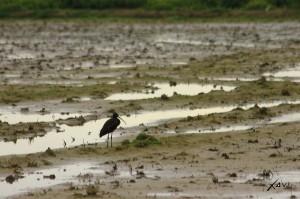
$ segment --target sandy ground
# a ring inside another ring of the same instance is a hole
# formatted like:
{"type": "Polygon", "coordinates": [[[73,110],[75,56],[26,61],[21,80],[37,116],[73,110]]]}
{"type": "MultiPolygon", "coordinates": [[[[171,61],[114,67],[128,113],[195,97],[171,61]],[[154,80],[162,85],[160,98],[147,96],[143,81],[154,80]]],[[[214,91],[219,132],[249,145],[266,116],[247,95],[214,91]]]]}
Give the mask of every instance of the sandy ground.
{"type": "MultiPolygon", "coordinates": [[[[2,46],[0,53],[1,101],[3,111],[7,107],[17,107],[28,113],[49,112],[88,113],[84,120],[73,120],[14,124],[0,123],[0,141],[17,140],[21,138],[34,137],[46,133],[49,128],[54,128],[53,123],[64,123],[81,125],[85,122],[109,116],[113,110],[118,110],[119,114],[133,114],[138,111],[167,110],[177,108],[188,108],[192,110],[198,108],[236,104],[256,103],[275,100],[300,100],[300,84],[295,81],[283,81],[283,79],[261,78],[267,72],[274,73],[283,69],[297,67],[300,62],[300,26],[298,22],[261,24],[247,23],[236,24],[210,23],[174,23],[170,24],[160,23],[112,23],[89,21],[66,22],[58,21],[1,21],[2,32],[0,39],[2,46]],[[147,88],[150,82],[203,83],[232,85],[238,87],[230,92],[218,91],[192,96],[175,95],[167,99],[157,98],[153,99],[122,101],[108,101],[104,98],[114,93],[136,91],[147,88]],[[254,78],[256,81],[240,81],[235,78],[254,78]],[[88,101],[77,101],[78,97],[88,97],[92,99],[88,101]],[[218,80],[218,78],[231,78],[231,80],[218,80]]],[[[244,124],[252,125],[282,114],[299,112],[299,105],[290,105],[286,104],[265,109],[257,107],[247,110],[236,109],[230,112],[178,119],[172,119],[154,127],[138,126],[123,130],[125,135],[114,139],[114,147],[106,149],[105,143],[61,149],[39,153],[2,156],[0,162],[0,183],[6,183],[5,178],[10,175],[20,179],[10,186],[22,181],[22,176],[35,173],[42,169],[65,168],[65,165],[90,162],[93,166],[106,172],[100,174],[96,172],[88,175],[80,170],[74,174],[73,180],[49,187],[38,188],[11,198],[152,198],[287,198],[300,197],[299,191],[300,175],[299,161],[300,139],[300,122],[288,122],[272,124],[264,123],[258,128],[221,133],[200,134],[196,131],[191,134],[179,134],[192,129],[244,124]],[[161,142],[141,148],[133,145],[136,134],[142,131],[154,136],[161,142]],[[289,187],[280,187],[267,191],[271,183],[278,179],[282,183],[291,183],[289,187]],[[127,138],[130,142],[129,146],[122,144],[127,138]],[[175,134],[160,133],[168,131],[180,132],[175,134]]],[[[51,179],[35,179],[29,184],[34,188],[37,184],[51,179]]],[[[55,173],[57,182],[60,173],[55,173]]]]}

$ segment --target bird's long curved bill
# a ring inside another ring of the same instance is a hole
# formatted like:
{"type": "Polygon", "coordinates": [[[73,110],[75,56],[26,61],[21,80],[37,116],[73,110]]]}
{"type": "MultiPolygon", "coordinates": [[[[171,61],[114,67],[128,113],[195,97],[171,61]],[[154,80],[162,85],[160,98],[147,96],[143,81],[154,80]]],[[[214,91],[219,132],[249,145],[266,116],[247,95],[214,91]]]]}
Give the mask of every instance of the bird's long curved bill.
{"type": "Polygon", "coordinates": [[[124,122],[126,125],[126,123],[122,118],[118,116],[118,118],[124,122]]]}

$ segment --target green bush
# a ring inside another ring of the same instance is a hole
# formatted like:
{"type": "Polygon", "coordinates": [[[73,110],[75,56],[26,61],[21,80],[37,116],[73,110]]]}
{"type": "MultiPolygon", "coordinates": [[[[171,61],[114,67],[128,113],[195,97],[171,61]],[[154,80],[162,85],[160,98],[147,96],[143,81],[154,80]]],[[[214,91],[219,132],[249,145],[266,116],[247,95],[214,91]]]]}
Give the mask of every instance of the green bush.
{"type": "Polygon", "coordinates": [[[150,145],[157,144],[161,144],[161,142],[157,140],[154,136],[146,134],[147,133],[140,133],[133,142],[133,145],[136,147],[141,148],[146,147],[150,145]]]}
{"type": "Polygon", "coordinates": [[[139,136],[136,137],[136,140],[145,140],[149,138],[149,137],[150,136],[145,133],[141,133],[137,135],[139,136]]]}
{"type": "Polygon", "coordinates": [[[126,139],[122,141],[121,144],[122,146],[127,147],[130,145],[130,141],[127,139],[126,139]]]}

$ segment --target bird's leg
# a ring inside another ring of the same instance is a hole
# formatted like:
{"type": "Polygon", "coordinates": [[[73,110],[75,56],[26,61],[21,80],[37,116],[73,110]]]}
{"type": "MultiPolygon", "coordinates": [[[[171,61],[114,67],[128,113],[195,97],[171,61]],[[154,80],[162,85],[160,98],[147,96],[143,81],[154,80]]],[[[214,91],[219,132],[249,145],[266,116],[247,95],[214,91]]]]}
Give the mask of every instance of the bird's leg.
{"type": "Polygon", "coordinates": [[[111,148],[112,146],[112,132],[111,134],[111,148]]]}
{"type": "Polygon", "coordinates": [[[107,149],[108,147],[109,138],[109,134],[108,132],[107,143],[107,149]]]}

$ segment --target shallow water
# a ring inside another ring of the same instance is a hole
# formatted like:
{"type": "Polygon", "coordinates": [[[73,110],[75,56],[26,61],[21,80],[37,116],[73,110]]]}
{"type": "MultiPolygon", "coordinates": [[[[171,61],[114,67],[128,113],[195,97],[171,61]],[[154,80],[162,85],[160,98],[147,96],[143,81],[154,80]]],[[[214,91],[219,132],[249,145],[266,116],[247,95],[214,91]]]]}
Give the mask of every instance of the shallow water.
{"type": "MultiPolygon", "coordinates": [[[[5,176],[0,177],[0,196],[1,198],[33,191],[36,189],[46,189],[48,187],[65,183],[71,183],[76,186],[81,185],[85,185],[97,183],[106,183],[111,181],[112,176],[106,174],[106,171],[110,171],[112,168],[112,164],[100,164],[97,162],[75,162],[71,164],[62,165],[52,168],[33,171],[29,169],[22,174],[25,178],[21,178],[10,184],[5,181],[5,176]],[[44,178],[44,176],[55,175],[55,179],[44,178]]],[[[248,195],[256,196],[254,198],[262,198],[279,196],[282,198],[290,196],[291,192],[288,190],[278,190],[281,192],[269,192],[265,191],[252,193],[236,192],[233,189],[231,193],[209,193],[205,191],[197,192],[199,191],[189,192],[150,192],[146,193],[147,197],[154,197],[162,198],[166,197],[171,198],[194,197],[216,197],[220,198],[237,197],[244,197],[248,195]]],[[[284,171],[282,172],[276,172],[272,178],[264,181],[267,185],[277,179],[281,182],[288,182],[292,185],[299,182],[299,171],[284,171]]],[[[162,178],[168,178],[175,175],[179,177],[182,177],[189,174],[183,171],[178,173],[170,170],[161,170],[159,171],[154,168],[150,170],[143,170],[143,171],[149,179],[154,178],[158,176],[162,178]]],[[[117,173],[113,177],[114,180],[123,179],[128,180],[135,179],[135,172],[131,175],[128,167],[118,167],[117,173]]],[[[236,179],[224,177],[234,183],[244,183],[254,178],[258,178],[256,174],[239,174],[236,179]]],[[[199,177],[207,174],[199,172],[199,177]]],[[[219,177],[227,175],[225,174],[218,174],[219,177]]],[[[297,195],[297,191],[292,194],[297,195]]]]}
{"type": "MultiPolygon", "coordinates": [[[[241,82],[256,81],[258,80],[262,77],[198,77],[199,80],[208,80],[225,81],[243,81],[241,82]]],[[[298,77],[275,77],[269,74],[272,74],[270,73],[266,73],[262,75],[265,76],[268,82],[269,81],[285,81],[296,82],[300,82],[300,76],[298,77]]]]}
{"type": "Polygon", "coordinates": [[[300,113],[289,113],[287,114],[282,114],[282,115],[270,118],[267,120],[263,120],[250,125],[242,125],[222,126],[211,126],[210,128],[206,128],[190,129],[191,130],[177,132],[173,130],[167,131],[166,133],[213,133],[217,133],[233,131],[241,131],[248,130],[252,129],[259,128],[264,124],[268,124],[281,123],[295,122],[300,121],[300,113]]]}
{"type": "Polygon", "coordinates": [[[52,113],[48,114],[36,113],[29,113],[11,112],[5,113],[0,110],[0,120],[3,122],[7,122],[10,124],[15,124],[21,122],[25,123],[34,122],[53,122],[56,120],[62,119],[66,119],[72,117],[78,117],[87,115],[88,114],[70,113],[65,114],[61,113],[52,113]]]}
{"type": "Polygon", "coordinates": [[[108,68],[114,68],[112,69],[121,68],[129,68],[136,67],[136,65],[134,64],[110,64],[109,63],[108,68]]]}
{"type": "Polygon", "coordinates": [[[268,123],[277,123],[290,122],[294,122],[299,121],[300,115],[300,113],[290,113],[288,114],[283,114],[280,116],[275,117],[271,118],[270,122],[268,123]]]}
{"type": "MultiPolygon", "coordinates": [[[[1,180],[0,198],[23,193],[39,188],[44,188],[64,183],[68,182],[69,183],[73,183],[81,185],[86,184],[90,184],[90,181],[95,181],[96,179],[92,177],[84,179],[83,177],[79,177],[80,175],[83,176],[88,173],[94,175],[101,176],[101,181],[103,181],[103,175],[105,178],[105,171],[110,171],[111,168],[108,168],[108,166],[99,166],[94,162],[80,162],[69,165],[63,165],[55,168],[40,170],[36,171],[32,173],[30,172],[24,173],[24,178],[19,179],[11,184],[7,183],[2,176],[1,180]],[[42,177],[44,176],[48,176],[51,175],[55,175],[55,179],[50,179],[42,177]]],[[[114,178],[134,178],[129,174],[129,170],[125,171],[123,170],[114,178]]]]}
{"type": "MultiPolygon", "coordinates": [[[[260,199],[273,198],[290,199],[291,195],[291,192],[287,190],[288,191],[280,192],[263,192],[247,193],[239,191],[235,193],[233,189],[232,193],[210,193],[196,192],[192,193],[180,192],[151,192],[146,194],[147,198],[224,198],[228,199],[241,198],[255,198],[260,199]]],[[[293,195],[300,195],[300,192],[293,192],[293,195]]]]}
{"type": "Polygon", "coordinates": [[[113,94],[106,98],[106,100],[136,100],[153,98],[160,97],[164,94],[168,96],[173,96],[175,92],[180,95],[186,95],[191,96],[196,95],[200,93],[207,93],[213,90],[223,90],[227,92],[234,90],[237,87],[233,86],[225,85],[202,84],[185,84],[181,83],[176,85],[177,86],[170,86],[170,84],[166,83],[156,83],[152,85],[152,89],[151,88],[147,89],[144,89],[140,92],[122,93],[113,94]],[[155,88],[156,86],[157,90],[153,88],[155,88]]]}
{"type": "MultiPolygon", "coordinates": [[[[10,184],[5,181],[5,176],[0,177],[0,198],[19,194],[28,192],[33,191],[38,188],[44,188],[65,183],[72,183],[76,185],[85,185],[97,183],[97,180],[102,183],[108,181],[111,176],[106,174],[106,171],[110,171],[112,169],[112,165],[102,164],[95,162],[74,162],[76,163],[66,165],[62,165],[54,168],[39,170],[33,172],[27,171],[23,174],[24,178],[18,180],[10,184]],[[50,175],[55,175],[55,179],[44,178],[44,176],[48,176],[50,175]],[[84,177],[87,173],[89,177],[84,177]]],[[[128,167],[122,168],[118,167],[117,173],[113,176],[114,180],[121,179],[135,179],[135,172],[131,175],[128,167]]],[[[148,178],[155,178],[157,171],[152,171],[142,170],[148,178]]]]}
{"type": "Polygon", "coordinates": [[[269,72],[262,74],[265,76],[273,77],[275,78],[296,79],[300,79],[300,64],[298,64],[294,67],[290,67],[283,70],[282,70],[275,72],[269,72]]]}
{"type": "MultiPolygon", "coordinates": [[[[52,149],[58,148],[62,148],[65,140],[67,147],[82,145],[80,144],[86,143],[90,143],[103,142],[106,140],[106,136],[99,138],[99,132],[104,123],[108,118],[104,118],[95,121],[91,121],[86,123],[82,126],[73,126],[61,125],[59,126],[62,132],[58,133],[56,131],[52,131],[48,133],[42,137],[37,137],[31,140],[27,139],[18,139],[16,143],[10,142],[0,142],[0,148],[8,148],[11,150],[1,150],[0,155],[18,154],[22,154],[38,152],[45,151],[49,147],[52,149]]],[[[222,108],[218,107],[205,109],[198,109],[192,110],[186,109],[159,111],[143,112],[129,116],[120,116],[126,121],[126,125],[122,122],[120,126],[124,128],[128,128],[137,126],[141,124],[148,126],[155,125],[159,122],[163,122],[165,120],[176,118],[180,118],[188,116],[195,116],[199,114],[203,115],[208,114],[214,112],[224,112],[229,111],[235,107],[233,106],[231,107],[226,107],[222,108]]],[[[118,130],[112,134],[116,137],[120,136],[120,130],[118,130]]]]}
{"type": "MultiPolygon", "coordinates": [[[[259,126],[249,125],[235,125],[231,126],[223,126],[217,127],[205,128],[194,129],[181,132],[180,133],[213,133],[217,133],[233,131],[241,131],[248,130],[253,128],[257,128],[259,126]]],[[[169,131],[166,133],[176,133],[176,131],[169,131]]],[[[300,118],[299,116],[298,120],[300,118]]]]}
{"type": "MultiPolygon", "coordinates": [[[[49,147],[52,149],[63,148],[64,146],[64,142],[66,143],[66,147],[71,147],[78,146],[82,144],[86,144],[100,142],[104,142],[106,139],[106,137],[99,138],[99,132],[104,123],[108,118],[107,118],[96,121],[91,121],[86,123],[82,126],[73,126],[73,127],[65,125],[59,125],[61,132],[57,132],[55,129],[42,136],[35,137],[31,139],[17,139],[16,143],[12,142],[8,142],[0,141],[0,147],[4,149],[10,149],[8,150],[1,150],[0,155],[19,154],[23,154],[34,153],[44,151],[49,147]]],[[[115,132],[114,137],[120,136],[120,132],[115,132]]]]}
{"type": "Polygon", "coordinates": [[[255,81],[259,79],[260,78],[248,77],[236,77],[238,76],[234,77],[205,77],[199,76],[198,79],[201,80],[207,80],[205,79],[209,80],[224,81],[255,81]]]}
{"type": "Polygon", "coordinates": [[[211,126],[210,128],[206,128],[190,129],[191,130],[177,132],[173,130],[167,131],[166,133],[213,133],[217,133],[233,131],[240,131],[249,130],[254,128],[258,128],[262,126],[264,124],[285,123],[290,122],[295,122],[300,121],[300,113],[291,113],[287,114],[283,114],[279,116],[273,117],[268,120],[264,120],[250,125],[242,125],[222,126],[211,126]]]}
{"type": "MultiPolygon", "coordinates": [[[[7,149],[11,150],[0,150],[0,156],[15,154],[26,154],[44,151],[49,147],[52,149],[63,148],[65,141],[67,147],[72,147],[84,144],[102,142],[106,142],[106,136],[99,138],[99,132],[104,123],[109,118],[104,118],[93,121],[90,121],[81,126],[76,126],[58,125],[58,126],[62,132],[57,133],[55,129],[41,137],[36,137],[32,139],[18,139],[16,143],[0,141],[0,148],[7,149]]],[[[146,126],[152,126],[163,123],[168,120],[190,116],[205,115],[213,113],[221,113],[230,111],[238,107],[246,109],[253,107],[255,104],[248,104],[241,106],[227,106],[219,107],[201,108],[192,110],[188,109],[180,109],[156,111],[143,111],[129,116],[121,115],[122,119],[124,119],[126,123],[121,122],[120,126],[124,129],[118,129],[113,133],[113,137],[118,137],[128,133],[126,128],[136,127],[142,124],[146,126]]],[[[233,130],[245,130],[253,126],[242,126],[219,127],[214,130],[210,129],[201,129],[200,133],[210,133],[218,131],[223,132],[233,130]]],[[[261,107],[269,107],[276,106],[282,103],[298,104],[300,101],[275,101],[273,102],[266,102],[257,104],[261,107]]],[[[284,115],[281,117],[286,118],[275,121],[281,122],[300,121],[300,114],[296,114],[292,121],[289,116],[284,115]]],[[[18,114],[18,116],[22,121],[26,120],[22,116],[24,116],[27,120],[32,119],[36,120],[36,114],[32,117],[29,115],[18,114]]],[[[44,118],[40,118],[40,120],[45,119],[45,120],[49,119],[53,121],[51,113],[44,118]]],[[[199,129],[194,130],[189,130],[188,133],[199,133],[199,129]]],[[[17,117],[7,117],[12,119],[17,117]]],[[[16,119],[11,121],[16,122],[16,119]]]]}
{"type": "MultiPolygon", "coordinates": [[[[20,179],[19,179],[12,184],[7,183],[2,177],[0,184],[1,182],[0,196],[1,198],[28,192],[35,189],[48,187],[60,184],[66,182],[79,182],[75,180],[75,176],[79,175],[80,171],[79,169],[83,167],[83,163],[79,164],[77,164],[61,166],[61,167],[42,170],[40,170],[31,174],[30,172],[26,173],[24,173],[24,178],[20,179]],[[56,177],[55,180],[47,179],[43,178],[44,175],[53,175],[51,174],[55,174],[56,177]],[[64,172],[64,169],[66,169],[66,172],[64,172]]],[[[90,165],[86,165],[84,166],[88,166],[90,165]]]]}
{"type": "Polygon", "coordinates": [[[290,182],[291,184],[300,182],[300,171],[284,171],[282,172],[274,172],[272,176],[272,173],[269,178],[264,178],[257,175],[259,174],[247,173],[237,174],[237,178],[228,178],[231,182],[240,183],[245,183],[250,180],[256,179],[260,179],[261,180],[267,184],[268,184],[271,182],[273,182],[278,179],[278,182],[290,182]]]}

